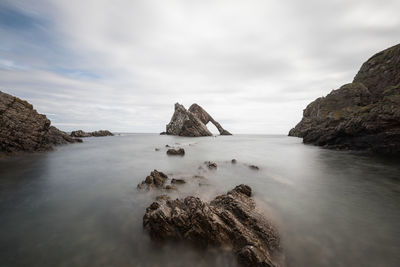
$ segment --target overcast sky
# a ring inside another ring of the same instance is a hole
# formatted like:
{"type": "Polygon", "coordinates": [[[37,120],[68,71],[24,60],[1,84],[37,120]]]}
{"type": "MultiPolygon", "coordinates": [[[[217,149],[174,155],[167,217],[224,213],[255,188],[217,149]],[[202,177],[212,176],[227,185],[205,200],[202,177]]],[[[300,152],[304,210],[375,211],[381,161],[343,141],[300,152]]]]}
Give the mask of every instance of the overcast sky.
{"type": "Polygon", "coordinates": [[[352,80],[362,63],[375,53],[400,42],[400,0],[337,0],[333,1],[265,0],[228,1],[208,0],[152,0],[132,1],[70,0],[38,1],[0,0],[0,90],[27,100],[41,113],[46,114],[55,126],[67,131],[75,129],[91,130],[102,129],[126,132],[162,132],[172,116],[175,101],[187,107],[197,102],[228,130],[234,133],[286,133],[301,119],[302,111],[308,103],[352,80]]]}

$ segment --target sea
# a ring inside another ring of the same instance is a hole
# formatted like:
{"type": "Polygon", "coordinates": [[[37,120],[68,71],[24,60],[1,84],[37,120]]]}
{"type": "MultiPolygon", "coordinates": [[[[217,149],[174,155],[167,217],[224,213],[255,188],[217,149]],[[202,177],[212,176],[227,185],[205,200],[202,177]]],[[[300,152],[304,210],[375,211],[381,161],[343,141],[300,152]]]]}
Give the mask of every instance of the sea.
{"type": "Polygon", "coordinates": [[[229,252],[214,248],[203,250],[179,243],[158,243],[151,240],[148,234],[143,228],[142,221],[146,208],[161,194],[169,194],[173,199],[193,195],[208,201],[240,184],[247,184],[252,188],[257,207],[280,231],[282,250],[287,266],[376,266],[395,267],[400,266],[400,159],[355,152],[329,150],[319,147],[303,144],[301,139],[282,135],[244,135],[201,137],[195,138],[150,134],[120,134],[113,137],[95,137],[85,138],[83,143],[59,146],[54,151],[0,158],[0,266],[175,266],[237,266],[236,257],[229,252]],[[154,169],[164,172],[171,178],[184,178],[187,184],[178,185],[178,190],[166,191],[161,190],[141,191],[137,189],[137,184],[144,180],[154,169]],[[185,148],[185,156],[167,156],[167,146],[185,148]],[[216,162],[217,170],[209,170],[205,165],[206,160],[216,162]],[[249,165],[257,165],[259,170],[250,169],[249,165]],[[232,164],[231,159],[236,159],[236,164],[232,164]]]}

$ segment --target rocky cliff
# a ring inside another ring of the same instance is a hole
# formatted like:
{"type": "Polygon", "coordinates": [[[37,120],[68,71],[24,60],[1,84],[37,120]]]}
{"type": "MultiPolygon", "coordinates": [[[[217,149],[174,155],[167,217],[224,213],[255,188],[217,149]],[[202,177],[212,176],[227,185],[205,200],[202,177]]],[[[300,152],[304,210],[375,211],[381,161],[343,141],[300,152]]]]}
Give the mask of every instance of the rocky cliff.
{"type": "Polygon", "coordinates": [[[211,121],[217,128],[221,135],[232,135],[227,131],[205,111],[203,108],[196,104],[192,104],[188,111],[186,110],[182,104],[176,103],[175,106],[175,110],[170,122],[166,127],[166,134],[175,135],[195,137],[202,136],[212,136],[212,133],[208,130],[206,124],[211,121]]]}
{"type": "Polygon", "coordinates": [[[400,154],[400,44],[399,44],[376,54],[364,63],[352,82],[343,86],[324,97],[320,97],[308,105],[304,111],[302,120],[289,132],[290,136],[302,137],[304,143],[309,143],[330,148],[341,149],[368,150],[375,152],[387,154],[400,154]]]}
{"type": "Polygon", "coordinates": [[[77,142],[81,142],[82,140],[73,138],[51,125],[51,123],[46,116],[38,113],[34,110],[32,105],[25,101],[0,91],[0,154],[9,154],[21,151],[25,151],[29,152],[51,150],[54,145],[64,144],[77,142]]]}

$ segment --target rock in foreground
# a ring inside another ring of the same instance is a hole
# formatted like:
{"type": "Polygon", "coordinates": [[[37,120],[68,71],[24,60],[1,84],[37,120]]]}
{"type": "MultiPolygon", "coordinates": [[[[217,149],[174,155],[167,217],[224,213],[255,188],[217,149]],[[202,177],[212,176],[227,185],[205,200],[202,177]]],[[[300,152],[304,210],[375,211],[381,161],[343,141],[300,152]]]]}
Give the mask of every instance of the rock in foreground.
{"type": "Polygon", "coordinates": [[[82,130],[75,130],[77,131],[72,131],[70,135],[73,137],[77,137],[81,138],[88,137],[97,137],[110,136],[114,136],[114,134],[107,130],[102,130],[91,132],[85,132],[82,130]]]}
{"type": "Polygon", "coordinates": [[[175,110],[170,122],[166,127],[166,134],[192,137],[207,136],[212,136],[212,133],[208,129],[206,125],[210,121],[216,126],[219,131],[221,135],[231,135],[229,132],[222,128],[222,126],[217,122],[203,109],[198,105],[194,104],[190,107],[189,111],[185,109],[183,105],[176,103],[175,106],[175,110]]]}
{"type": "Polygon", "coordinates": [[[59,145],[83,141],[80,139],[75,139],[51,125],[51,123],[45,115],[40,114],[34,109],[32,105],[25,101],[13,96],[0,91],[0,154],[10,154],[23,151],[27,152],[44,151],[51,150],[54,145],[59,145]]]}
{"type": "Polygon", "coordinates": [[[187,241],[198,247],[205,248],[209,246],[213,246],[231,249],[237,256],[239,262],[244,266],[280,266],[279,260],[280,250],[280,239],[277,231],[269,221],[260,213],[256,211],[254,201],[251,197],[251,188],[246,185],[240,185],[235,188],[226,194],[218,196],[209,203],[204,202],[196,197],[190,196],[183,199],[170,200],[160,199],[152,204],[147,208],[143,220],[143,226],[149,233],[153,240],[162,241],[168,240],[183,241],[187,241]]]}
{"type": "Polygon", "coordinates": [[[321,97],[310,103],[304,111],[302,120],[289,132],[290,136],[302,137],[304,143],[309,143],[330,148],[341,149],[368,150],[375,152],[387,154],[400,154],[400,43],[375,55],[364,63],[352,83],[345,85],[338,89],[333,91],[325,97],[321,97]]]}

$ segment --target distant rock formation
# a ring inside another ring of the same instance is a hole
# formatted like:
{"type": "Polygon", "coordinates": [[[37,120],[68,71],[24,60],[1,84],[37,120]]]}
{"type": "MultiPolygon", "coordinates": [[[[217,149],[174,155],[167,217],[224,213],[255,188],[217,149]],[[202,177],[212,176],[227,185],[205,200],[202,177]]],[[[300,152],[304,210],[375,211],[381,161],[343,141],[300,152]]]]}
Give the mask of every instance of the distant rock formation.
{"type": "Polygon", "coordinates": [[[184,136],[194,137],[203,136],[212,136],[212,133],[207,129],[206,124],[211,121],[215,125],[219,131],[221,135],[231,135],[229,132],[222,128],[222,126],[217,122],[202,108],[198,105],[194,104],[190,107],[189,111],[185,109],[183,105],[176,103],[175,106],[175,110],[170,122],[166,127],[166,134],[184,136]]]}
{"type": "Polygon", "coordinates": [[[10,154],[22,151],[30,152],[51,150],[54,145],[66,144],[83,141],[80,139],[75,139],[51,125],[51,123],[46,116],[38,113],[34,110],[32,105],[25,101],[13,96],[0,91],[0,154],[10,154]]]}
{"type": "Polygon", "coordinates": [[[209,122],[213,123],[218,130],[221,136],[222,135],[232,135],[231,133],[226,130],[216,121],[212,118],[212,116],[207,113],[202,107],[195,103],[191,105],[188,111],[192,113],[198,118],[199,118],[202,123],[206,125],[209,122]]]}
{"type": "Polygon", "coordinates": [[[353,82],[333,91],[325,97],[321,97],[310,103],[304,111],[302,120],[289,132],[289,136],[303,137],[303,143],[309,143],[330,148],[341,149],[368,150],[375,152],[387,154],[400,154],[400,43],[376,54],[363,64],[353,82]]]}
{"type": "Polygon", "coordinates": [[[97,137],[110,136],[114,136],[114,134],[107,130],[102,130],[91,132],[85,132],[81,130],[75,130],[77,131],[72,131],[70,135],[73,137],[77,137],[81,138],[88,137],[97,137]]]}
{"type": "Polygon", "coordinates": [[[195,196],[189,196],[183,199],[170,200],[169,198],[159,198],[148,207],[143,218],[143,226],[149,233],[152,239],[156,241],[165,241],[169,240],[189,242],[201,248],[213,247],[230,248],[237,256],[239,263],[245,266],[284,266],[284,261],[279,259],[281,254],[279,233],[275,228],[255,207],[255,201],[251,198],[252,190],[248,185],[239,185],[226,194],[218,196],[210,202],[204,202],[195,196]]]}

